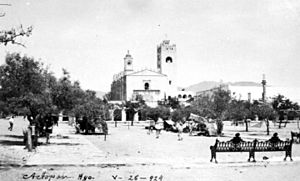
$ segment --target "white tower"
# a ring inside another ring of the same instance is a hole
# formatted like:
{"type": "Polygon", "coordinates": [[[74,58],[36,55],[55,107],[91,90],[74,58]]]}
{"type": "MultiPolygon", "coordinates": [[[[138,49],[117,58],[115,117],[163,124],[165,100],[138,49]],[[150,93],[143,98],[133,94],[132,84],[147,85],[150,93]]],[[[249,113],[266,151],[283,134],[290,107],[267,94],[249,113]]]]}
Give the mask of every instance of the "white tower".
{"type": "Polygon", "coordinates": [[[129,52],[129,49],[128,51],[124,58],[124,72],[133,71],[133,59],[129,52]]]}
{"type": "Polygon", "coordinates": [[[177,77],[177,68],[176,45],[174,44],[170,44],[170,40],[164,40],[161,44],[157,46],[157,68],[159,72],[168,76],[168,80],[169,90],[168,92],[169,96],[176,96],[174,95],[177,90],[177,88],[176,79],[177,81],[176,75],[177,77]]]}

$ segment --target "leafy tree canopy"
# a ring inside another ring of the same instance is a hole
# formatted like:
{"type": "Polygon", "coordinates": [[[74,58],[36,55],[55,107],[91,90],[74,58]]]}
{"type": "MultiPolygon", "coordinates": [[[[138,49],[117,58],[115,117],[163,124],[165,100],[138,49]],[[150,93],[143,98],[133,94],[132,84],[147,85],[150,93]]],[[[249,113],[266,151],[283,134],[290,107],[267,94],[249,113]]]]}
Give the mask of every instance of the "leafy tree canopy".
{"type": "Polygon", "coordinates": [[[3,104],[5,104],[8,109],[2,112],[9,113],[16,113],[31,114],[35,117],[40,111],[44,112],[49,111],[55,109],[55,106],[52,105],[52,102],[49,87],[52,81],[55,81],[55,77],[39,62],[36,61],[32,58],[25,56],[21,57],[20,53],[14,53],[6,55],[5,64],[0,66],[0,77],[1,75],[0,83],[1,87],[0,92],[0,99],[3,104]]]}

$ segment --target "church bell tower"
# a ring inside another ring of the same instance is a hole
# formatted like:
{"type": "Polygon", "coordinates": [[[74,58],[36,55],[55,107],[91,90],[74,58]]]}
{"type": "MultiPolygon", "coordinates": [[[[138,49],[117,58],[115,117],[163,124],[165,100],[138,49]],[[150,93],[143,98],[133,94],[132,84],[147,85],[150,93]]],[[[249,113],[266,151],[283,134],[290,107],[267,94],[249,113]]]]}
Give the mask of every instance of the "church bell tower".
{"type": "Polygon", "coordinates": [[[129,52],[129,51],[128,49],[127,53],[124,58],[124,72],[133,71],[133,59],[129,52]]]}
{"type": "Polygon", "coordinates": [[[158,72],[164,74],[168,76],[168,84],[171,86],[175,86],[176,88],[176,80],[177,68],[176,63],[177,65],[176,49],[176,45],[174,44],[170,44],[170,40],[164,40],[161,44],[157,46],[157,66],[158,72]]]}

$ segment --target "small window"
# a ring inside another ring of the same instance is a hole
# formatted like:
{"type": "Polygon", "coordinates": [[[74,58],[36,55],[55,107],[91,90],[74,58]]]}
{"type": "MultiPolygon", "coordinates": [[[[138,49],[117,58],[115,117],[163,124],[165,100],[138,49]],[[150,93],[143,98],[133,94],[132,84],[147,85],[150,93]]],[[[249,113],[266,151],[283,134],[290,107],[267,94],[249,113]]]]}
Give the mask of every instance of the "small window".
{"type": "Polygon", "coordinates": [[[147,90],[149,90],[149,83],[145,83],[144,85],[144,89],[147,90]]]}
{"type": "Polygon", "coordinates": [[[180,94],[179,93],[178,98],[182,98],[182,95],[180,94]]]}
{"type": "Polygon", "coordinates": [[[192,98],[192,94],[191,96],[189,93],[188,98],[192,98]]]}
{"type": "Polygon", "coordinates": [[[185,100],[187,96],[186,95],[185,93],[183,96],[183,97],[185,100]]]}
{"type": "Polygon", "coordinates": [[[172,81],[169,81],[169,85],[171,85],[172,81]]]}

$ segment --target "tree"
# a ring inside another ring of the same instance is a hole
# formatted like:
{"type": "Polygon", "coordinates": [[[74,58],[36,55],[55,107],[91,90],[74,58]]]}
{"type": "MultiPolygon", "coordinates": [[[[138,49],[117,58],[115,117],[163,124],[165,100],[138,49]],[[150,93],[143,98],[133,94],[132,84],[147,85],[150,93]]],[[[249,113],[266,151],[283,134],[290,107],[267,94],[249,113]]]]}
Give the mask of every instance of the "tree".
{"type": "Polygon", "coordinates": [[[146,117],[147,117],[155,121],[157,121],[159,117],[165,120],[166,118],[167,120],[170,116],[170,109],[168,107],[164,106],[159,106],[154,108],[148,107],[146,107],[142,110],[146,112],[145,113],[146,117]]]}
{"type": "Polygon", "coordinates": [[[289,111],[299,110],[299,105],[296,103],[294,103],[284,96],[279,94],[279,95],[276,96],[272,98],[272,106],[276,111],[279,117],[279,128],[281,128],[281,127],[282,120],[284,120],[286,115],[286,119],[289,119],[289,117],[287,116],[291,116],[290,119],[295,119],[293,118],[297,115],[293,115],[291,114],[289,115],[289,111]]]}
{"type": "Polygon", "coordinates": [[[213,91],[211,95],[204,95],[197,97],[195,101],[192,104],[193,107],[196,107],[201,116],[208,117],[212,118],[217,120],[217,130],[218,134],[221,134],[223,127],[223,121],[226,117],[228,110],[229,103],[231,99],[230,92],[226,90],[225,91],[222,87],[218,87],[213,91]]]}
{"type": "Polygon", "coordinates": [[[213,102],[212,107],[212,108],[216,115],[216,117],[221,119],[222,120],[224,119],[225,115],[224,115],[228,107],[229,103],[231,99],[230,94],[230,92],[226,90],[223,90],[221,87],[216,90],[218,91],[215,91],[212,97],[213,102]]]}
{"type": "Polygon", "coordinates": [[[274,118],[276,115],[276,113],[271,104],[258,102],[259,101],[254,101],[252,105],[251,106],[251,111],[252,115],[256,115],[260,118],[259,119],[265,120],[266,125],[267,129],[267,135],[269,135],[269,120],[274,118]]]}
{"type": "Polygon", "coordinates": [[[191,104],[193,108],[194,108],[198,111],[199,115],[203,116],[204,117],[216,118],[216,114],[214,112],[212,108],[213,101],[211,96],[205,95],[201,95],[203,96],[198,96],[196,100],[191,104]]]}
{"type": "Polygon", "coordinates": [[[175,97],[172,98],[171,96],[169,99],[168,97],[167,105],[173,109],[180,108],[180,105],[178,99],[175,97]]]}
{"type": "Polygon", "coordinates": [[[55,79],[51,73],[46,69],[45,69],[41,63],[36,61],[32,58],[26,57],[28,56],[21,57],[21,55],[17,53],[7,54],[5,61],[5,64],[0,66],[0,73],[1,77],[0,82],[1,87],[0,92],[0,99],[6,106],[10,113],[19,114],[31,114],[34,118],[39,114],[43,112],[47,112],[55,109],[55,106],[53,106],[49,90],[48,84],[51,80],[55,79]]]}
{"type": "Polygon", "coordinates": [[[250,109],[250,103],[248,101],[238,100],[232,100],[229,105],[227,113],[228,115],[226,116],[235,121],[242,120],[245,122],[245,129],[247,133],[248,131],[248,125],[247,118],[249,118],[251,113],[249,109],[250,109]]]}
{"type": "Polygon", "coordinates": [[[34,118],[30,120],[31,124],[36,126],[39,131],[43,131],[44,120],[52,113],[58,114],[57,113],[62,111],[66,114],[85,118],[86,131],[90,131],[87,128],[93,129],[97,125],[104,119],[107,108],[102,100],[96,97],[96,92],[89,90],[84,91],[80,86],[79,81],[71,82],[69,73],[65,70],[63,70],[63,77],[58,80],[53,75],[43,64],[27,56],[22,56],[18,53],[14,53],[6,55],[5,64],[0,66],[0,111],[2,115],[13,114],[29,115],[34,118]]]}
{"type": "Polygon", "coordinates": [[[70,79],[70,75],[68,71],[64,69],[63,70],[63,76],[58,80],[56,84],[53,84],[51,88],[52,94],[53,103],[57,106],[59,110],[63,112],[65,114],[73,114],[72,111],[77,105],[84,105],[82,104],[87,101],[83,100],[86,99],[86,95],[91,97],[94,95],[88,95],[90,94],[83,92],[85,91],[81,89],[80,84],[78,81],[72,82],[70,79]]]}
{"type": "Polygon", "coordinates": [[[298,103],[294,103],[284,96],[280,94],[272,98],[272,105],[274,109],[278,112],[282,110],[299,110],[300,107],[299,107],[298,103]]]}

